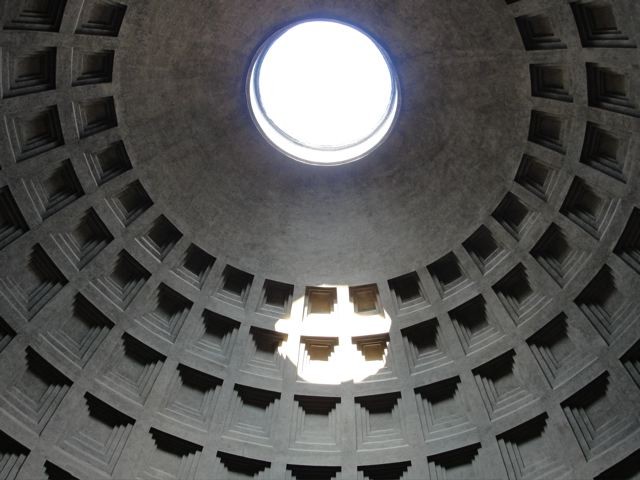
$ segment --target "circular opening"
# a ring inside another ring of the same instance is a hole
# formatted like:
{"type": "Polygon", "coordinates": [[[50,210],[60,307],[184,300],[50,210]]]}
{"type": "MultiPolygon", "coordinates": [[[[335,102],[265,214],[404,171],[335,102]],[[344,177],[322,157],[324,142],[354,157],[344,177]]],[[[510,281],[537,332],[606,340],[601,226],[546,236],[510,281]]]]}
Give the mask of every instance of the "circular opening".
{"type": "Polygon", "coordinates": [[[263,135],[277,148],[294,159],[308,163],[324,165],[335,165],[357,160],[372,151],[386,138],[395,119],[399,101],[397,79],[387,55],[373,39],[357,28],[339,21],[322,19],[299,22],[281,29],[269,38],[257,52],[248,77],[248,100],[254,121],[263,135]]]}

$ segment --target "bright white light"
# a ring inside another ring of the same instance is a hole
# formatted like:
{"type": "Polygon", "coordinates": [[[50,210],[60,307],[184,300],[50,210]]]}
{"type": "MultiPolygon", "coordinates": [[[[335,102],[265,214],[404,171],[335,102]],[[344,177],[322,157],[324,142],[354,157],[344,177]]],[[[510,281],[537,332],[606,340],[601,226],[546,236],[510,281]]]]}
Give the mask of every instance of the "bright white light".
{"type": "Polygon", "coordinates": [[[291,28],[275,40],[264,56],[259,70],[258,87],[265,115],[284,132],[301,143],[316,148],[342,148],[360,142],[379,126],[386,116],[392,97],[392,79],[386,62],[377,46],[366,36],[359,31],[340,23],[320,21],[299,24],[291,28]]]}
{"type": "Polygon", "coordinates": [[[315,20],[298,23],[275,34],[259,51],[250,73],[248,89],[249,101],[255,121],[265,136],[279,149],[296,159],[312,163],[329,164],[343,163],[360,158],[378,145],[385,137],[393,123],[398,103],[397,83],[386,55],[372,39],[356,28],[331,20],[315,20]]]}
{"type": "Polygon", "coordinates": [[[296,366],[299,379],[306,382],[318,384],[340,384],[346,382],[365,382],[382,377],[374,377],[387,371],[387,375],[391,375],[392,369],[388,361],[386,348],[383,358],[371,360],[366,358],[352,341],[356,337],[384,335],[390,331],[391,320],[386,310],[376,314],[361,315],[354,312],[354,306],[350,298],[349,285],[323,286],[336,288],[337,298],[334,311],[329,314],[305,314],[305,297],[294,299],[289,317],[279,319],[275,326],[276,331],[287,335],[287,339],[280,348],[278,353],[296,366]],[[305,345],[300,342],[301,337],[321,337],[338,338],[338,343],[327,361],[311,360],[305,350],[305,345]]]}

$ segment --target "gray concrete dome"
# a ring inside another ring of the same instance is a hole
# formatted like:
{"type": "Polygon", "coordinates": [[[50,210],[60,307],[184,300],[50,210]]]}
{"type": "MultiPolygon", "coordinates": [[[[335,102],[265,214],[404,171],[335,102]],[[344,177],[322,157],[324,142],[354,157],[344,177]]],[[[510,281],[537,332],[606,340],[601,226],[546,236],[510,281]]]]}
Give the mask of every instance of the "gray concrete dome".
{"type": "Polygon", "coordinates": [[[225,478],[446,479],[638,478],[640,474],[640,172],[640,6],[635,0],[267,1],[140,0],[5,0],[0,3],[0,117],[0,478],[210,479],[225,478]],[[268,145],[252,123],[245,98],[246,75],[255,51],[269,35],[289,23],[316,16],[352,22],[382,44],[396,68],[403,97],[397,123],[382,146],[360,161],[325,169],[295,162],[268,145]]]}

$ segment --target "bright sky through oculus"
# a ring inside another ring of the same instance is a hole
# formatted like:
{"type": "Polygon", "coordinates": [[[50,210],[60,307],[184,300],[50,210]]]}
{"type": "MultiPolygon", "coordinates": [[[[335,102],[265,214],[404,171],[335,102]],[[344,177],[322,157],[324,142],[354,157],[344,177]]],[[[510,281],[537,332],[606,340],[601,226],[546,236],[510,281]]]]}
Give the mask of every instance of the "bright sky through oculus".
{"type": "Polygon", "coordinates": [[[359,30],[346,24],[328,20],[316,20],[298,23],[276,34],[260,51],[250,74],[249,99],[256,123],[275,146],[294,158],[312,163],[329,164],[343,163],[362,157],[378,145],[385,137],[393,122],[398,101],[396,82],[387,59],[378,45],[369,37],[359,30]]]}

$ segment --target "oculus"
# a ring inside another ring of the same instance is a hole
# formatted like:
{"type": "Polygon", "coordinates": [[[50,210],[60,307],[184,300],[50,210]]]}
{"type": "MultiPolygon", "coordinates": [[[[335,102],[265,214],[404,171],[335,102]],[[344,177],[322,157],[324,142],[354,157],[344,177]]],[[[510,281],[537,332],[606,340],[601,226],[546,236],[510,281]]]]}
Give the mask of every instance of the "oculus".
{"type": "Polygon", "coordinates": [[[384,141],[393,126],[399,106],[399,94],[397,77],[387,54],[375,40],[358,28],[336,20],[314,19],[291,24],[272,34],[258,50],[252,62],[247,81],[247,97],[253,120],[262,134],[274,147],[294,159],[307,163],[321,165],[338,165],[360,159],[372,151],[384,141]]]}

